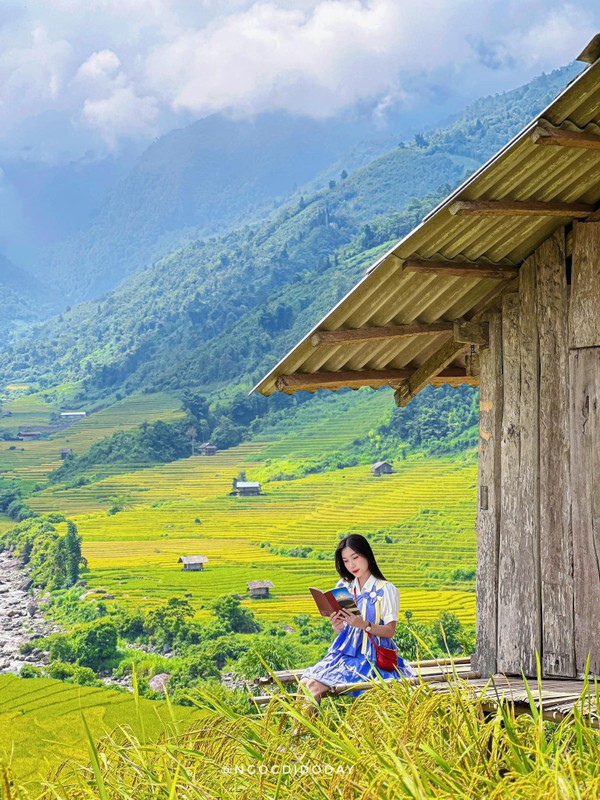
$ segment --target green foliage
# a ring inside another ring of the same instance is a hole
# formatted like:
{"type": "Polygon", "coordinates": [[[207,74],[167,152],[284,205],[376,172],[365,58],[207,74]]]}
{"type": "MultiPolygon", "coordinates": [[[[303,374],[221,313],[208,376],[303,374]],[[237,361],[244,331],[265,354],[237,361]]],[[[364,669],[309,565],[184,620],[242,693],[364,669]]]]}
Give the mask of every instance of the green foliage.
{"type": "Polygon", "coordinates": [[[77,581],[80,569],[86,563],[81,554],[81,538],[74,523],[60,514],[55,513],[32,518],[23,521],[0,537],[0,548],[9,549],[29,566],[33,583],[41,588],[58,589],[67,588],[77,581]],[[67,529],[65,534],[61,534],[54,525],[65,523],[67,529]]]}
{"type": "Polygon", "coordinates": [[[117,657],[118,630],[114,623],[109,618],[103,618],[90,623],[74,626],[70,632],[65,634],[53,634],[39,641],[39,646],[47,647],[52,662],[62,662],[70,664],[77,664],[95,671],[101,670],[117,657]]]}
{"type": "Polygon", "coordinates": [[[249,609],[243,608],[239,600],[232,595],[225,595],[216,599],[211,606],[214,614],[219,622],[224,625],[226,629],[232,632],[243,633],[254,633],[260,630],[260,626],[253,614],[249,609]]]}

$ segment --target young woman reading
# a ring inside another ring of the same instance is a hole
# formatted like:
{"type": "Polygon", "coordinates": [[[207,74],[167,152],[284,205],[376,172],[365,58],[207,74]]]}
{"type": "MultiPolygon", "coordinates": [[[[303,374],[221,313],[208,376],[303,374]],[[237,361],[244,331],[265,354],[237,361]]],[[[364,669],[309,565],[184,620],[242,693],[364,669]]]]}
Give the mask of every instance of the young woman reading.
{"type": "Polygon", "coordinates": [[[324,658],[304,672],[301,682],[318,702],[335,685],[364,682],[378,675],[387,678],[413,677],[416,673],[413,668],[398,655],[398,667],[392,671],[387,671],[376,666],[376,650],[374,640],[382,647],[395,648],[393,640],[399,613],[399,593],[396,587],[385,579],[377,564],[371,546],[366,538],[358,534],[352,534],[340,541],[335,553],[335,565],[340,578],[338,586],[346,586],[354,596],[356,604],[361,613],[357,615],[343,609],[330,615],[332,626],[337,635],[324,658]]]}

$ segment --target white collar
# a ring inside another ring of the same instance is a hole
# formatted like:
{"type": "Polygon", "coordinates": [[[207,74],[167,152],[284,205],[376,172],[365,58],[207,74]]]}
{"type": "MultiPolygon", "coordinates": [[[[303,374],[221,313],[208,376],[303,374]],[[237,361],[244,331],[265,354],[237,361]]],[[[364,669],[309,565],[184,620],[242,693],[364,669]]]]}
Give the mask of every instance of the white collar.
{"type": "Polygon", "coordinates": [[[377,579],[373,574],[371,574],[361,589],[358,583],[358,578],[354,578],[352,584],[352,590],[356,592],[357,595],[364,593],[364,592],[372,590],[376,583],[377,579]]]}

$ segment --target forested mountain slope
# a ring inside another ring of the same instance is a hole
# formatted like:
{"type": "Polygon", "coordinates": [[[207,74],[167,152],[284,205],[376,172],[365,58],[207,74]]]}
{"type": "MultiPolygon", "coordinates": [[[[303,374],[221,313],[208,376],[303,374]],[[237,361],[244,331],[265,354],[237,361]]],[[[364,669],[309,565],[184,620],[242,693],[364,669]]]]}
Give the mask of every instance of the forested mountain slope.
{"type": "Polygon", "coordinates": [[[160,137],[141,155],[134,167],[101,204],[90,225],[49,251],[48,260],[42,267],[50,270],[56,283],[72,301],[97,297],[160,256],[190,241],[227,230],[232,226],[259,219],[284,202],[297,186],[312,178],[368,132],[363,124],[343,120],[317,121],[281,113],[270,113],[248,120],[230,119],[221,115],[214,115],[160,137]]]}
{"type": "Polygon", "coordinates": [[[348,176],[278,212],[263,223],[189,245],[134,276],[99,301],[81,305],[38,328],[31,340],[6,350],[0,357],[0,380],[27,380],[50,386],[65,381],[81,381],[82,396],[95,397],[144,389],[176,389],[194,385],[208,391],[226,384],[247,384],[271,366],[353,283],[378,253],[410,230],[431,207],[472,169],[495,151],[563,87],[575,70],[566,67],[513,92],[479,101],[446,129],[418,136],[348,176]]]}
{"type": "Polygon", "coordinates": [[[17,267],[8,259],[0,253],[0,340],[9,337],[12,331],[22,323],[29,323],[46,315],[51,312],[55,298],[52,292],[32,276],[17,267]]]}

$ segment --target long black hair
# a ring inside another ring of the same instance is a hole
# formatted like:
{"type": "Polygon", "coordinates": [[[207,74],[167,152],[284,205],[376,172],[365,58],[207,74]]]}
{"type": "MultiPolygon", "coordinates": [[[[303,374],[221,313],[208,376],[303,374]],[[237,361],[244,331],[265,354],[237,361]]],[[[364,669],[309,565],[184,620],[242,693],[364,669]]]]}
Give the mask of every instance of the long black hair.
{"type": "Polygon", "coordinates": [[[335,552],[335,563],[337,572],[343,580],[350,582],[355,578],[346,567],[343,561],[342,551],[347,547],[368,559],[368,567],[371,573],[377,578],[382,580],[386,580],[377,564],[373,551],[369,542],[365,537],[359,534],[352,534],[343,538],[339,543],[335,552]]]}

